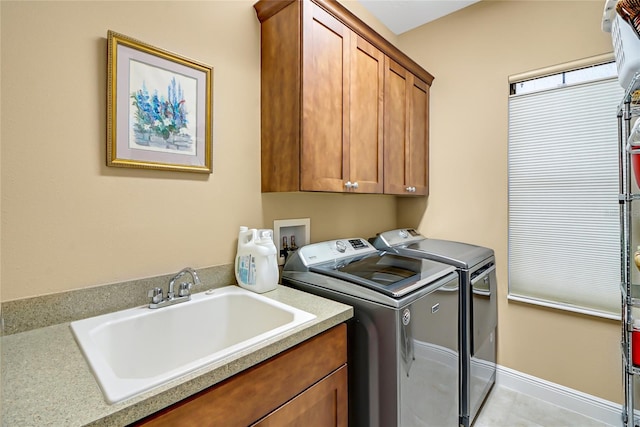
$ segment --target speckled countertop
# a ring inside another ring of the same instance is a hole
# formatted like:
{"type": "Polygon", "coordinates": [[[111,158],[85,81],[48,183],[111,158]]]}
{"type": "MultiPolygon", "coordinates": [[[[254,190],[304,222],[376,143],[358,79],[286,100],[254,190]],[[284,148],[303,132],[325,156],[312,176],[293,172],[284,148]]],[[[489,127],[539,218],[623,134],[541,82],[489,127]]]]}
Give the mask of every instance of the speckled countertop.
{"type": "Polygon", "coordinates": [[[98,385],[73,336],[68,322],[1,337],[2,389],[1,394],[2,426],[117,426],[122,426],[142,418],[236,374],[352,317],[353,309],[346,305],[279,285],[275,290],[262,295],[317,315],[315,319],[284,334],[264,342],[179,378],[155,389],[113,405],[107,404],[98,385]]]}

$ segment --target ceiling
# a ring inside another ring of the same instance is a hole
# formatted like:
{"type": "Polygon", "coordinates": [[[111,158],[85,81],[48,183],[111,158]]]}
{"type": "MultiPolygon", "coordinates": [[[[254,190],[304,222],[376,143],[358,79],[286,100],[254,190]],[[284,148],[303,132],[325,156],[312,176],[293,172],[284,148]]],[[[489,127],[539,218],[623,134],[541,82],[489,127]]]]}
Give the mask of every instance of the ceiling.
{"type": "Polygon", "coordinates": [[[362,5],[393,32],[397,35],[444,16],[475,3],[480,0],[366,0],[358,0],[362,5]]]}

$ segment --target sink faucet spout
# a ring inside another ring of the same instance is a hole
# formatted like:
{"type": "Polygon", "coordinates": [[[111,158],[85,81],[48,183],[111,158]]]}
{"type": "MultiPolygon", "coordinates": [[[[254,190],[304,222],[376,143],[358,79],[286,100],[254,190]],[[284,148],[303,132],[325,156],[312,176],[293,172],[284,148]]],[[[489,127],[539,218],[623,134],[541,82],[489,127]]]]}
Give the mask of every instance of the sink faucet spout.
{"type": "MultiPolygon", "coordinates": [[[[195,270],[190,267],[186,267],[179,272],[171,279],[169,283],[169,287],[167,297],[169,299],[173,299],[175,295],[174,288],[175,281],[183,276],[188,273],[192,276],[193,285],[200,285],[201,283],[199,278],[195,270]]],[[[179,296],[185,296],[190,294],[191,284],[188,284],[184,290],[182,284],[179,292],[179,296]]]]}
{"type": "Polygon", "coordinates": [[[191,289],[193,285],[200,285],[201,282],[195,270],[191,266],[183,269],[170,279],[166,299],[163,299],[161,288],[155,288],[150,290],[148,295],[151,299],[148,307],[152,309],[159,308],[191,300],[191,289]],[[191,275],[193,283],[188,282],[180,283],[176,297],[175,286],[175,282],[187,273],[191,275]]]}

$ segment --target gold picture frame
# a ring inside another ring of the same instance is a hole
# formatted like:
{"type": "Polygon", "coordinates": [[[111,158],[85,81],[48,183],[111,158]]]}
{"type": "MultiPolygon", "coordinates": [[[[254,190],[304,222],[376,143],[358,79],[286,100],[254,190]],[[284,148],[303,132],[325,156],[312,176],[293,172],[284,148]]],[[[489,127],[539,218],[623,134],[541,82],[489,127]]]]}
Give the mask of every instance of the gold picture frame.
{"type": "Polygon", "coordinates": [[[108,35],[107,166],[204,173],[212,173],[212,125],[213,67],[192,60],[109,30],[108,35]]]}

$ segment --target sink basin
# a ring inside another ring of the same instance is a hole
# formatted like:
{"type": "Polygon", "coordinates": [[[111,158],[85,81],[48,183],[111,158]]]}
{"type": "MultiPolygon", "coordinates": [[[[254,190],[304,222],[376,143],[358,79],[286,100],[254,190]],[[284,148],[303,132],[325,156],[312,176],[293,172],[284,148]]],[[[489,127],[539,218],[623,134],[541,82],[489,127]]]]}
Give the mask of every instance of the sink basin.
{"type": "Polygon", "coordinates": [[[229,286],[192,295],[191,301],[153,310],[143,306],[72,322],[71,329],[108,402],[115,403],[163,384],[170,380],[277,336],[317,317],[314,315],[236,286],[229,286]]]}

